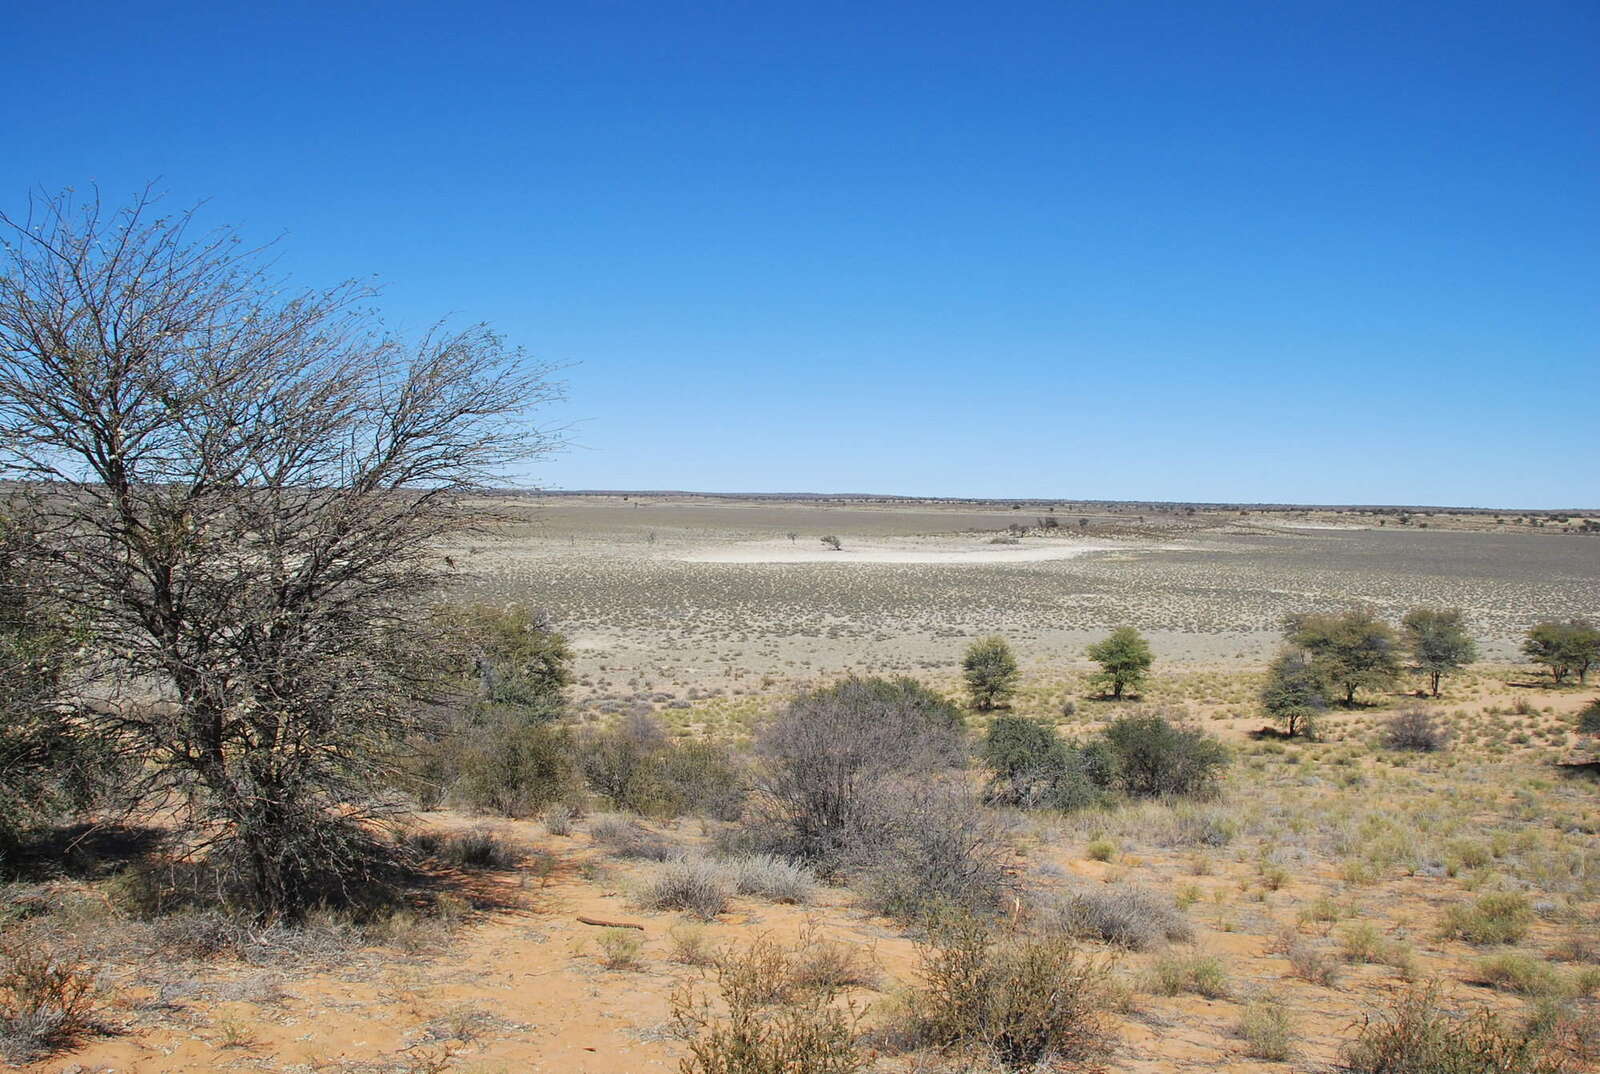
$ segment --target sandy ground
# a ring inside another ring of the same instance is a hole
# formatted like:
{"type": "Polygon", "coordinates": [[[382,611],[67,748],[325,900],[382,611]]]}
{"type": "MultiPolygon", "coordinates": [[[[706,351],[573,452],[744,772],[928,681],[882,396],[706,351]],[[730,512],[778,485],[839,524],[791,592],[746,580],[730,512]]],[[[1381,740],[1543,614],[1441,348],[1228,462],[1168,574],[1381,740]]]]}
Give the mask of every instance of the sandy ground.
{"type": "MultiPolygon", "coordinates": [[[[1020,878],[1061,891],[1130,883],[1181,900],[1195,929],[1194,941],[1143,953],[1107,952],[1132,1000],[1111,1018],[1115,1041],[1102,1069],[1120,1074],[1164,1074],[1175,1071],[1328,1071],[1362,1019],[1412,982],[1438,979],[1455,1002],[1521,1012],[1524,998],[1485,987],[1474,967],[1503,947],[1478,947],[1440,935],[1440,914],[1488,889],[1527,889],[1541,910],[1517,946],[1565,975],[1583,968],[1548,955],[1600,921],[1600,890],[1582,867],[1600,818],[1592,787],[1550,782],[1551,727],[1569,718],[1584,694],[1510,685],[1496,674],[1457,685],[1450,699],[1461,740],[1450,755],[1395,760],[1372,748],[1370,715],[1336,715],[1318,745],[1250,745],[1254,719],[1229,717],[1227,705],[1198,701],[1193,715],[1240,750],[1223,799],[1203,809],[1239,825],[1233,842],[1217,847],[1174,839],[1170,806],[1135,807],[1100,817],[1021,816],[1012,836],[1020,878]],[[1288,1064],[1251,1058],[1235,1027],[1247,1004],[1265,997],[1291,1014],[1296,1055],[1288,1064]],[[1226,970],[1224,995],[1163,994],[1150,983],[1157,959],[1214,955],[1226,970]],[[1285,954],[1286,935],[1335,965],[1328,981],[1309,980],[1285,954]],[[1347,937],[1357,925],[1408,957],[1350,957],[1347,937]],[[1484,863],[1469,869],[1451,863],[1477,847],[1484,863]],[[1095,839],[1115,847],[1109,862],[1090,856],[1095,839]],[[1504,717],[1513,698],[1529,703],[1528,717],[1504,717]]],[[[683,930],[697,930],[716,949],[770,936],[788,945],[837,940],[873,970],[874,983],[853,990],[870,1024],[892,1015],[895,996],[917,982],[917,949],[906,929],[864,910],[849,889],[824,887],[803,907],[738,898],[712,923],[639,908],[631,895],[658,866],[612,858],[579,821],[569,835],[553,835],[536,823],[437,813],[420,817],[422,825],[449,830],[482,826],[538,855],[519,867],[442,876],[477,907],[457,933],[411,951],[370,947],[326,962],[267,964],[172,959],[112,964],[105,970],[107,1035],[26,1069],[32,1074],[191,1074],[227,1070],[314,1074],[506,1074],[536,1071],[609,1074],[676,1069],[684,1045],[670,1033],[671,996],[706,984],[705,971],[677,959],[683,930]],[[607,969],[596,930],[578,916],[642,924],[635,964],[607,969]]],[[[667,838],[690,850],[707,845],[707,827],[686,821],[655,825],[667,838]]],[[[961,1069],[885,1053],[872,1068],[882,1074],[961,1069]]]]}

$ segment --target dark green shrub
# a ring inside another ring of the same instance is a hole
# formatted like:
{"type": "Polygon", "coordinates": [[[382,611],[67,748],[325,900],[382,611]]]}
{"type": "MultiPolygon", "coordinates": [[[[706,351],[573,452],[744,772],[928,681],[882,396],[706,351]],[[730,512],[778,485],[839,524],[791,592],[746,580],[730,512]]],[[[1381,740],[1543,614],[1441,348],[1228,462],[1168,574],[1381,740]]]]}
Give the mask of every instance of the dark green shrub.
{"type": "Polygon", "coordinates": [[[1123,716],[1112,722],[1104,732],[1104,738],[1116,760],[1115,782],[1122,791],[1132,797],[1151,797],[1167,795],[1197,796],[1211,793],[1229,761],[1227,749],[1220,741],[1200,730],[1176,724],[1157,714],[1123,716]]]}
{"type": "Polygon", "coordinates": [[[478,828],[463,832],[424,831],[411,833],[405,840],[407,847],[419,857],[432,858],[442,863],[465,869],[511,869],[522,860],[523,852],[488,829],[478,828]]]}
{"type": "Polygon", "coordinates": [[[1600,699],[1592,701],[1578,713],[1578,732],[1585,734],[1600,736],[1600,699]]]}
{"type": "Polygon", "coordinates": [[[999,716],[990,723],[981,756],[991,773],[986,796],[992,802],[1028,808],[1076,809],[1102,803],[1115,780],[1116,757],[1103,741],[1094,741],[1082,749],[1063,741],[1053,727],[1025,717],[999,716]]]}
{"type": "Polygon", "coordinates": [[[573,794],[579,788],[573,736],[567,729],[547,723],[526,721],[514,713],[488,714],[483,723],[466,731],[460,747],[457,789],[461,800],[475,808],[491,810],[511,818],[533,815],[546,806],[573,794]]]}

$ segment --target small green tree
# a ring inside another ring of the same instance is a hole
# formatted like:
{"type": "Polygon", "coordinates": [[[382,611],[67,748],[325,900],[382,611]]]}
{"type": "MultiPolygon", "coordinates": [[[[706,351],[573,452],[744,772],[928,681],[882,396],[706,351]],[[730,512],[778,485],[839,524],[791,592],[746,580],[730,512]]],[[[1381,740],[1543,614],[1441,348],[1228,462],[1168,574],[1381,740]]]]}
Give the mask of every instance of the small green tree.
{"type": "Polygon", "coordinates": [[[1291,648],[1280,653],[1269,667],[1266,681],[1261,693],[1262,706],[1270,716],[1282,724],[1286,734],[1292,737],[1299,733],[1311,739],[1316,736],[1316,719],[1328,708],[1323,681],[1309,656],[1303,650],[1291,648]]]}
{"type": "Polygon", "coordinates": [[[1521,649],[1530,660],[1549,669],[1556,684],[1560,686],[1569,674],[1576,674],[1581,685],[1586,681],[1587,672],[1600,658],[1600,629],[1586,620],[1574,619],[1566,622],[1544,621],[1530,628],[1521,649]]]}
{"type": "Polygon", "coordinates": [[[1466,631],[1461,609],[1416,608],[1408,612],[1401,623],[1416,671],[1428,677],[1431,696],[1439,698],[1441,678],[1477,660],[1477,647],[1466,631]]]}
{"type": "Polygon", "coordinates": [[[1116,629],[1109,637],[1087,648],[1087,656],[1101,665],[1102,670],[1093,680],[1104,685],[1112,698],[1121,699],[1128,688],[1138,689],[1142,685],[1153,662],[1153,654],[1146,639],[1135,628],[1126,626],[1116,629]]]}
{"type": "Polygon", "coordinates": [[[1004,703],[1013,694],[1018,674],[1018,663],[1009,645],[1000,635],[990,635],[974,641],[966,651],[962,665],[965,680],[974,705],[979,710],[986,711],[1004,703]]]}
{"type": "Polygon", "coordinates": [[[1399,640],[1393,630],[1367,610],[1361,609],[1338,615],[1306,614],[1291,616],[1286,622],[1288,643],[1306,651],[1319,677],[1328,688],[1343,693],[1345,706],[1353,706],[1358,689],[1380,691],[1391,687],[1400,674],[1399,640]]]}

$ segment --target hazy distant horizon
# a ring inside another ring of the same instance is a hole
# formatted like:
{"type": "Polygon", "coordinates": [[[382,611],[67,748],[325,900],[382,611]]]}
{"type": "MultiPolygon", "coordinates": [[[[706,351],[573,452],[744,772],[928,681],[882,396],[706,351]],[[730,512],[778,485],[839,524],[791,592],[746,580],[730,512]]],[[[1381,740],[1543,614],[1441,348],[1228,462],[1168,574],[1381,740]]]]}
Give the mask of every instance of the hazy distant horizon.
{"type": "Polygon", "coordinates": [[[761,491],[737,490],[682,489],[573,488],[531,487],[525,490],[512,487],[502,491],[546,495],[573,496],[692,496],[738,499],[897,500],[928,502],[1106,506],[1193,507],[1203,509],[1318,510],[1360,511],[1397,510],[1432,512],[1510,513],[1592,515],[1600,514],[1600,507],[1500,505],[1487,506],[1414,503],[1328,503],[1259,501],[1168,500],[1031,496],[984,496],[874,492],[761,491]]]}

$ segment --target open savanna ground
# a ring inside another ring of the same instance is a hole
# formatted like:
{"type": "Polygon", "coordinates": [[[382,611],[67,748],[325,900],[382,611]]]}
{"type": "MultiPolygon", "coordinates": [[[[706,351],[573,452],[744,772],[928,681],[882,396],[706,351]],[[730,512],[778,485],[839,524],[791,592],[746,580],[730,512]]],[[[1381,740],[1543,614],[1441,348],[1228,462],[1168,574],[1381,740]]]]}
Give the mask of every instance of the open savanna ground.
{"type": "Polygon", "coordinates": [[[1365,528],[1287,529],[1288,525],[1331,525],[1313,512],[1294,515],[1063,505],[1057,508],[932,502],[820,503],[815,501],[587,495],[485,501],[482,536],[452,549],[464,596],[495,603],[522,602],[545,608],[576,648],[579,702],[604,711],[681,708],[708,695],[734,699],[847,671],[918,674],[952,666],[971,637],[998,631],[1011,641],[1024,665],[1044,676],[1085,666],[1083,647],[1115,625],[1134,625],[1150,637],[1162,666],[1212,669],[1262,666],[1277,645],[1284,615],[1369,605],[1390,621],[1419,605],[1461,607],[1486,659],[1511,660],[1529,623],[1590,613],[1600,606],[1600,539],[1525,527],[1474,532],[1375,526],[1374,516],[1354,516],[1365,528]],[[838,553],[820,544],[826,534],[842,539],[838,553]]]}
{"type": "Polygon", "coordinates": [[[1600,1043],[1600,788],[1580,715],[1596,692],[1519,661],[1519,643],[1534,621],[1578,617],[1600,606],[1600,542],[1577,534],[1347,526],[1257,514],[1076,508],[1020,516],[1007,506],[599,497],[481,501],[481,532],[446,549],[456,574],[436,671],[448,712],[403,742],[380,795],[401,821],[374,831],[388,854],[367,888],[334,887],[305,914],[252,912],[176,796],[33,833],[7,860],[0,910],[0,1060],[36,1073],[266,1071],[288,1074],[499,1074],[673,1070],[694,1074],[1103,1070],[1363,1071],[1367,1074],[1552,1074],[1594,1069],[1600,1043]],[[1263,711],[1262,691],[1288,615],[1362,607],[1393,624],[1413,606],[1458,606],[1481,655],[1430,699],[1413,673],[1320,715],[1315,740],[1284,736],[1263,711]],[[1107,698],[1084,646],[1125,624],[1149,636],[1155,669],[1123,699],[1107,698]],[[1005,635],[1023,665],[1013,693],[997,708],[970,704],[959,661],[975,636],[1005,635]],[[838,749],[853,767],[819,807],[789,786],[838,749]],[[993,745],[1020,728],[1038,747],[1018,782],[993,745]],[[1421,734],[1397,743],[1395,721],[1418,712],[1421,734]],[[1412,1049],[1406,1066],[1369,1051],[1399,1042],[1412,1049]],[[1050,772],[1049,798],[1012,793],[1050,772]],[[852,675],[906,677],[863,687],[852,675]],[[743,1054],[753,1038],[781,1053],[743,1054]]]}
{"type": "MultiPolygon", "coordinates": [[[[1056,918],[1098,968],[1099,1044],[1086,1065],[1124,1072],[1333,1070],[1368,1018],[1383,1021],[1400,998],[1430,987],[1449,1010],[1488,1009],[1547,1028],[1570,1070],[1584,1070],[1600,1046],[1600,785],[1554,767],[1581,746],[1574,715],[1591,692],[1547,687],[1523,668],[1481,668],[1453,682],[1434,710],[1450,735],[1446,749],[1419,753],[1385,748],[1382,727],[1416,699],[1396,696],[1327,719],[1317,743],[1256,736],[1258,672],[1183,670],[1157,676],[1138,702],[1102,702],[1073,673],[1025,678],[1013,710],[1046,718],[1070,737],[1086,736],[1114,715],[1153,707],[1217,733],[1234,759],[1213,798],[1120,802],[1074,812],[995,810],[1011,901],[997,929],[1023,931],[1056,918]]],[[[418,815],[411,838],[425,855],[427,879],[407,906],[361,922],[332,913],[295,928],[241,925],[207,909],[152,915],[147,892],[162,879],[91,837],[7,892],[7,944],[68,951],[94,970],[91,1032],[70,1052],[23,1068],[35,1071],[187,1072],[241,1070],[354,1074],[616,1072],[676,1069],[694,1036],[692,1000],[714,995],[719,967],[753,967],[768,991],[762,1017],[779,1018],[809,988],[824,988],[835,1009],[854,1011],[865,1070],[957,1072],[989,1060],[912,1041],[909,1028],[930,1012],[926,932],[886,915],[843,874],[825,883],[807,869],[738,851],[737,824],[708,817],[653,818],[560,806],[536,821],[439,812],[418,815]]],[[[678,733],[740,736],[742,727],[717,725],[678,733]]],[[[768,714],[784,699],[766,694],[751,705],[768,714]]],[[[994,715],[968,715],[975,733],[994,715]]]]}

